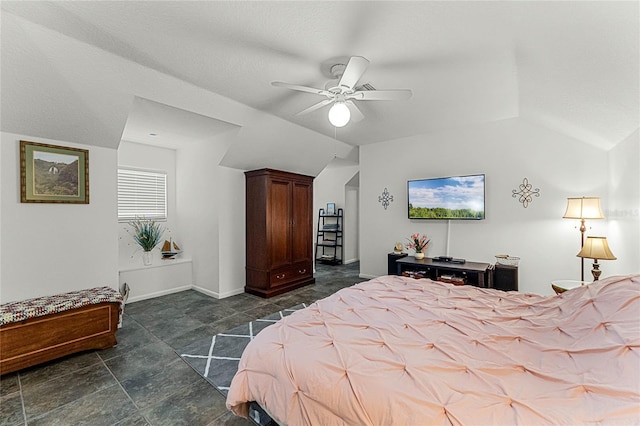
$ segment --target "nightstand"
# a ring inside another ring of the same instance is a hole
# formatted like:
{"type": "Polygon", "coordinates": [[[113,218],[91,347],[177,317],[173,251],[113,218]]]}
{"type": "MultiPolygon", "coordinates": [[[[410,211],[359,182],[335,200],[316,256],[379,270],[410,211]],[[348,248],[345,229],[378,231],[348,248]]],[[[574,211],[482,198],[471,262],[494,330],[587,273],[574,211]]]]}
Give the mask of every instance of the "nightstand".
{"type": "Polygon", "coordinates": [[[399,252],[394,252],[392,253],[388,253],[388,275],[398,275],[397,270],[396,260],[408,256],[408,254],[403,252],[397,253],[399,252]]]}
{"type": "Polygon", "coordinates": [[[560,294],[568,290],[588,284],[589,283],[585,281],[573,280],[555,280],[551,282],[551,285],[556,294],[560,294]]]}

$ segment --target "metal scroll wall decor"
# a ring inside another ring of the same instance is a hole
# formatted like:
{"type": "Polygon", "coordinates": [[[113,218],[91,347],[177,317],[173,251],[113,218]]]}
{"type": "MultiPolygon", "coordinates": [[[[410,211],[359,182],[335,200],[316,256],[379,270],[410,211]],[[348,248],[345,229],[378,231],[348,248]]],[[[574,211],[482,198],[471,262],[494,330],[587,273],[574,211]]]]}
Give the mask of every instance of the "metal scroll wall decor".
{"type": "Polygon", "coordinates": [[[378,198],[378,202],[381,202],[385,210],[387,209],[391,201],[392,203],[393,201],[393,195],[390,195],[386,187],[385,186],[383,193],[378,198]]]}
{"type": "Polygon", "coordinates": [[[523,208],[527,208],[529,204],[533,201],[533,196],[538,197],[540,196],[540,189],[538,188],[532,189],[532,185],[529,183],[527,178],[525,177],[522,182],[519,186],[519,190],[512,190],[512,197],[514,198],[519,197],[518,201],[523,204],[523,208]]]}

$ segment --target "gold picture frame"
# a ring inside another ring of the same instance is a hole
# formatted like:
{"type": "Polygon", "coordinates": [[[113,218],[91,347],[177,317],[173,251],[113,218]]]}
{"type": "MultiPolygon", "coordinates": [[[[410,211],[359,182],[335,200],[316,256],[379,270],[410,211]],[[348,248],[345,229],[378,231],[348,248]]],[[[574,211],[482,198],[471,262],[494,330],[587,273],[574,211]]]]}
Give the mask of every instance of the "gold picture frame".
{"type": "Polygon", "coordinates": [[[20,141],[20,167],[21,203],[62,203],[89,204],[89,150],[25,141],[20,141]]]}

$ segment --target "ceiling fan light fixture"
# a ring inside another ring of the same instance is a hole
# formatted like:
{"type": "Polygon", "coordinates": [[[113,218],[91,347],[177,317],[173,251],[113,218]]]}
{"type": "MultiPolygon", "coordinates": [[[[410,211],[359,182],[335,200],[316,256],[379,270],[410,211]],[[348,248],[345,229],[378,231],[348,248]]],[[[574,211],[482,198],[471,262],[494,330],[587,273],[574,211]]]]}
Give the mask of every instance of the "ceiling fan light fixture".
{"type": "Polygon", "coordinates": [[[328,114],[328,118],[331,124],[336,127],[344,127],[350,121],[351,115],[350,111],[347,105],[343,102],[335,102],[330,109],[328,114]]]}

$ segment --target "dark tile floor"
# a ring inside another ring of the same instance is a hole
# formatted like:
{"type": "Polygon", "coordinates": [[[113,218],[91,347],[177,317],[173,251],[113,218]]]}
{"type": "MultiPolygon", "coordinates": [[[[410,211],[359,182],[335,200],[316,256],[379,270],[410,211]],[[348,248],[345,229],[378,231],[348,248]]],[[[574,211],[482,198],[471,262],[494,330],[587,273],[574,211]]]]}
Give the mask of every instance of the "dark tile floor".
{"type": "Polygon", "coordinates": [[[243,294],[219,300],[191,290],[129,304],[125,306],[123,327],[117,333],[118,345],[105,350],[86,352],[0,377],[0,425],[253,425],[250,421],[236,417],[226,410],[224,397],[189,367],[175,352],[192,342],[224,331],[249,321],[300,303],[310,303],[363,280],[359,278],[359,263],[337,266],[317,265],[316,283],[269,299],[243,294]]]}

